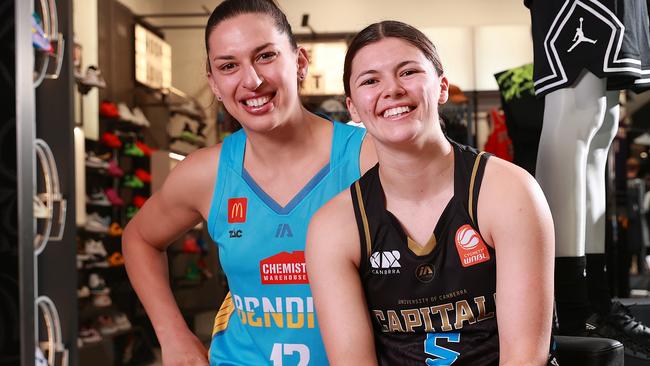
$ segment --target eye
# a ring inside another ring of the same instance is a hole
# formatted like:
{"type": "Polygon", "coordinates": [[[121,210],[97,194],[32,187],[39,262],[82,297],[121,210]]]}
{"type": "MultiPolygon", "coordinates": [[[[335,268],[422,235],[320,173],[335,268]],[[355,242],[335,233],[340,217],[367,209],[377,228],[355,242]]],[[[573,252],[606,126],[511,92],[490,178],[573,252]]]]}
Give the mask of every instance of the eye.
{"type": "Polygon", "coordinates": [[[227,63],[218,67],[219,70],[225,72],[233,70],[236,66],[236,64],[232,63],[227,63]]]}
{"type": "Polygon", "coordinates": [[[269,62],[276,58],[277,56],[277,52],[270,51],[268,52],[264,52],[257,56],[256,61],[261,62],[269,62]]]}
{"type": "Polygon", "coordinates": [[[360,86],[368,85],[372,85],[378,82],[376,79],[374,79],[370,78],[365,80],[360,83],[360,86]]]}
{"type": "Polygon", "coordinates": [[[406,70],[401,73],[400,72],[400,76],[407,76],[412,75],[418,72],[417,70],[413,69],[410,69],[406,70]]]}

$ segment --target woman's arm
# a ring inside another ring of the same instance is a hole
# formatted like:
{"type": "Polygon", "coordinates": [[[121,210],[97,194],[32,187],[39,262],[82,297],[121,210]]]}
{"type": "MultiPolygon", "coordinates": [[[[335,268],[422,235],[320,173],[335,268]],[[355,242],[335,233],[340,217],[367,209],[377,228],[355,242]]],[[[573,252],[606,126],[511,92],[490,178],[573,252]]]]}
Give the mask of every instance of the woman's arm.
{"type": "Polygon", "coordinates": [[[319,324],[330,364],[334,366],[339,365],[377,365],[371,323],[358,270],[360,251],[359,237],[349,191],[345,190],[317,212],[310,222],[307,238],[306,251],[306,264],[319,324]]]}
{"type": "Polygon", "coordinates": [[[162,188],[151,197],[126,227],[123,234],[122,243],[127,272],[132,285],[144,307],[151,321],[162,348],[164,362],[171,365],[178,364],[207,365],[207,351],[198,339],[189,330],[176,303],[169,284],[168,264],[166,250],[171,242],[199,222],[205,209],[205,202],[210,202],[218,163],[218,148],[210,148],[192,154],[174,168],[166,180],[162,188]]]}
{"type": "Polygon", "coordinates": [[[554,248],[554,231],[552,217],[544,195],[537,183],[526,171],[498,158],[490,158],[487,165],[478,201],[478,224],[487,241],[494,246],[496,252],[497,272],[497,316],[500,344],[500,365],[546,365],[551,334],[553,298],[554,248]]]}

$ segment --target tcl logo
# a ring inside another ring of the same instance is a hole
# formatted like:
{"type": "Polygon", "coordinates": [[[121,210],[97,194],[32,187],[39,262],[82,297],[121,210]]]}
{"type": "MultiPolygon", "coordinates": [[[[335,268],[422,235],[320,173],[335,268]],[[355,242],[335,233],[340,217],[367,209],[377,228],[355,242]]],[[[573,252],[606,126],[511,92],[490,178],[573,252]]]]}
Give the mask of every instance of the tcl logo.
{"type": "Polygon", "coordinates": [[[229,198],[228,201],[228,223],[243,223],[246,221],[247,203],[247,198],[229,198]]]}

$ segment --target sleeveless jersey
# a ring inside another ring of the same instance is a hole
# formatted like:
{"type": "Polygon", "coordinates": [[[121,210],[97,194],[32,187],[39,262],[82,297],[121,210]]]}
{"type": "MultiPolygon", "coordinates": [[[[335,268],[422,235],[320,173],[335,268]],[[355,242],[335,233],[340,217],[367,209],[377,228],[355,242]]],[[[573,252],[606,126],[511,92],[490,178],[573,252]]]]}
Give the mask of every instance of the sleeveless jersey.
{"type": "Polygon", "coordinates": [[[360,177],[359,156],[365,130],[334,122],[330,161],[285,207],[281,207],[257,185],[243,167],[246,136],[243,129],[226,138],[222,146],[217,179],[208,220],[209,233],[218,246],[220,262],[228,279],[230,289],[215,319],[212,341],[209,354],[211,365],[262,365],[285,366],[327,365],[327,359],[317,323],[305,265],[304,252],[307,228],[310,218],[321,206],[360,177]]]}
{"type": "Polygon", "coordinates": [[[412,241],[404,231],[397,219],[387,210],[377,164],[350,188],[361,241],[361,253],[360,272],[373,325],[377,355],[381,365],[498,365],[499,349],[495,302],[496,282],[496,259],[494,249],[486,245],[480,234],[476,220],[477,198],[488,155],[452,142],[454,154],[454,194],[444,210],[428,243],[423,248],[412,241]]]}

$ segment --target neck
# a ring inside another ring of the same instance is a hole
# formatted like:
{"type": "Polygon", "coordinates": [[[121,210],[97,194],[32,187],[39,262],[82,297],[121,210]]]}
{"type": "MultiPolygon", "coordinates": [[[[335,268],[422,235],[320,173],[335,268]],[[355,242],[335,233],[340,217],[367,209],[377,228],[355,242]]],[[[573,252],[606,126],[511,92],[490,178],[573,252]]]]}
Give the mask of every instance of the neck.
{"type": "Polygon", "coordinates": [[[386,195],[401,200],[413,200],[420,201],[427,197],[433,197],[449,191],[451,185],[453,191],[454,158],[452,146],[446,138],[440,133],[419,144],[411,144],[404,148],[389,146],[377,143],[377,152],[380,163],[380,178],[386,195]]]}
{"type": "Polygon", "coordinates": [[[307,155],[305,151],[312,151],[322,146],[329,147],[330,141],[322,141],[323,132],[320,130],[328,128],[327,122],[309,112],[301,106],[300,109],[291,118],[269,131],[258,132],[246,129],[247,139],[247,144],[246,153],[248,157],[254,159],[259,165],[277,166],[278,162],[287,161],[294,161],[307,155]]]}

